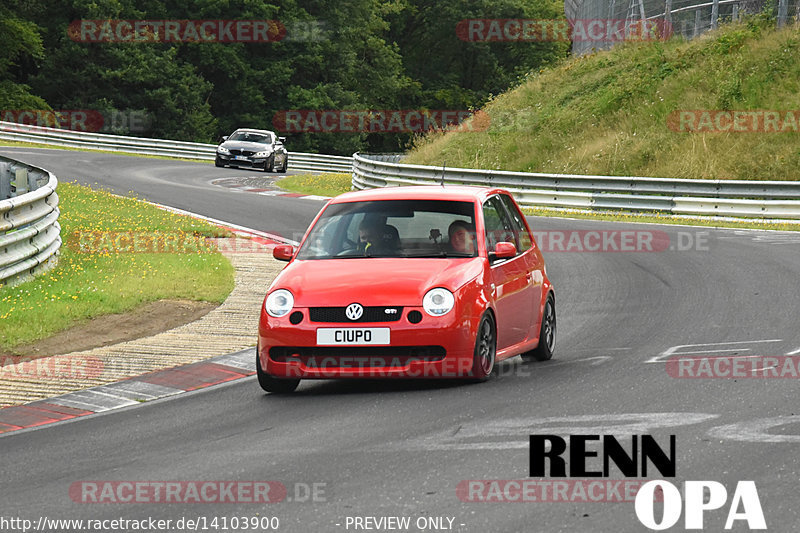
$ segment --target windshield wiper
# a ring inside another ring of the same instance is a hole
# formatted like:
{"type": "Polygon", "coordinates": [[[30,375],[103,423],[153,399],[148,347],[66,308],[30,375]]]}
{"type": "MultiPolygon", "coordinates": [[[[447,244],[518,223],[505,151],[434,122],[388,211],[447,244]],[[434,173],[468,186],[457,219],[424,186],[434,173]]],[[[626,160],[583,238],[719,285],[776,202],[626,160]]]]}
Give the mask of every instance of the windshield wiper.
{"type": "Polygon", "coordinates": [[[424,251],[419,253],[413,254],[405,253],[403,256],[413,258],[437,258],[460,257],[473,257],[474,254],[465,252],[447,251],[442,250],[437,252],[435,251],[424,251]]]}

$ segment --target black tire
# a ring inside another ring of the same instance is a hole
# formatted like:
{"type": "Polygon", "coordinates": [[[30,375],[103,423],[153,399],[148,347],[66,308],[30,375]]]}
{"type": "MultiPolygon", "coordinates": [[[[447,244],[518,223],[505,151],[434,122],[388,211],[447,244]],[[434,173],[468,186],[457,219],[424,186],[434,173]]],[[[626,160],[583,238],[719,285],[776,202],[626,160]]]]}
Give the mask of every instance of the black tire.
{"type": "Polygon", "coordinates": [[[218,167],[224,167],[225,165],[223,161],[218,157],[216,157],[215,160],[215,166],[218,167]]]}
{"type": "Polygon", "coordinates": [[[282,166],[277,172],[282,173],[286,173],[288,166],[288,157],[287,155],[284,159],[284,162],[282,166]]]}
{"type": "Polygon", "coordinates": [[[300,379],[294,379],[290,378],[286,379],[278,378],[268,374],[262,370],[258,354],[259,350],[257,348],[256,353],[256,367],[258,382],[262,389],[267,392],[281,394],[287,394],[296,390],[300,382],[300,379]]]}
{"type": "Polygon", "coordinates": [[[491,313],[487,310],[482,317],[476,333],[476,338],[473,356],[473,363],[471,377],[478,381],[487,381],[493,374],[496,358],[496,329],[494,320],[491,313]]]}
{"type": "Polygon", "coordinates": [[[267,159],[265,161],[263,170],[266,172],[272,172],[274,169],[274,154],[267,159]]]}
{"type": "Polygon", "coordinates": [[[552,294],[549,294],[546,302],[541,324],[539,338],[539,345],[533,350],[532,350],[521,355],[524,360],[547,361],[553,357],[556,339],[557,327],[555,304],[552,294]]]}

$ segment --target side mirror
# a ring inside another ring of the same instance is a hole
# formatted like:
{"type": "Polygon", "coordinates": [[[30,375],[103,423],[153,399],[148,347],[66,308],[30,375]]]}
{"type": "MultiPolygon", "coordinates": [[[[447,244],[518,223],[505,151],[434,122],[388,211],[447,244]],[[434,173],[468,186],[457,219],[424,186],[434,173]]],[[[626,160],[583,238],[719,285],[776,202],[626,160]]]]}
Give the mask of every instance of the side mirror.
{"type": "Polygon", "coordinates": [[[228,139],[228,136],[224,136],[220,137],[220,140],[218,144],[222,144],[224,142],[228,139]]]}
{"type": "Polygon", "coordinates": [[[494,252],[489,252],[489,260],[491,261],[499,259],[504,259],[514,257],[517,255],[517,250],[515,244],[508,242],[500,242],[496,244],[494,252]]]}
{"type": "Polygon", "coordinates": [[[286,137],[278,137],[279,142],[281,143],[285,143],[286,139],[286,137]]]}
{"type": "Polygon", "coordinates": [[[291,261],[295,253],[295,248],[290,245],[277,245],[273,250],[273,258],[280,261],[291,261]]]}

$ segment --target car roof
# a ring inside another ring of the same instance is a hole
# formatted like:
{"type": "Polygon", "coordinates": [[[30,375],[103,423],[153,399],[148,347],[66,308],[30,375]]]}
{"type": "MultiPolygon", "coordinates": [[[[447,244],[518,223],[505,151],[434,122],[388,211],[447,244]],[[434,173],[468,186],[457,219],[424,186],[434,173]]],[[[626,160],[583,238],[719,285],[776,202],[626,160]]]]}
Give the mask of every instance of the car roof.
{"type": "Polygon", "coordinates": [[[448,185],[443,186],[433,185],[424,185],[422,186],[397,186],[362,190],[344,193],[333,199],[331,203],[340,203],[360,201],[399,200],[440,200],[481,202],[493,194],[506,191],[496,188],[448,185]]]}

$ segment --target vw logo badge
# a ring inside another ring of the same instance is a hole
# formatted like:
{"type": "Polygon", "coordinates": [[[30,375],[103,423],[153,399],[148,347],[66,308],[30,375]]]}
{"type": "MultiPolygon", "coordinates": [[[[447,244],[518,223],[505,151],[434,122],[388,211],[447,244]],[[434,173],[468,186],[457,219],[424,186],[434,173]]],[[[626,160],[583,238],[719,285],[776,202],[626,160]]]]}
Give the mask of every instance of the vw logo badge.
{"type": "Polygon", "coordinates": [[[363,308],[360,304],[356,303],[351,303],[353,304],[348,305],[345,311],[347,318],[353,321],[358,320],[363,314],[363,308]]]}

